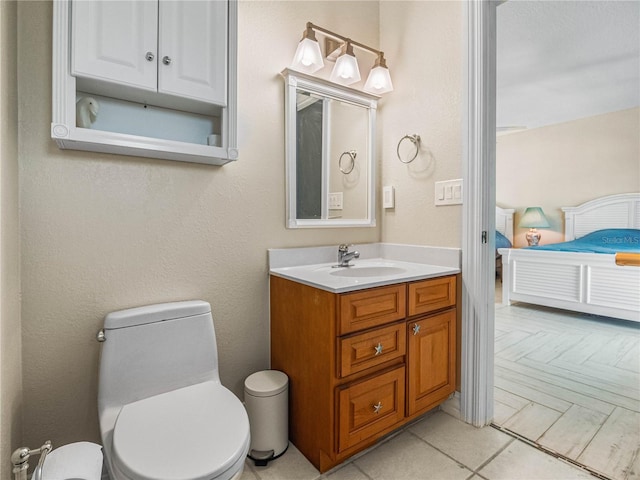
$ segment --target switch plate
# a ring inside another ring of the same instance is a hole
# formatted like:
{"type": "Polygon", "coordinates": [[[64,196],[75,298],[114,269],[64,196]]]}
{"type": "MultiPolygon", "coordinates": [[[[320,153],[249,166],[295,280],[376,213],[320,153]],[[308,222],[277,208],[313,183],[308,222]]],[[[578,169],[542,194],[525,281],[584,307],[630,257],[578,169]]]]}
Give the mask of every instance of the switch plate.
{"type": "Polygon", "coordinates": [[[388,209],[394,208],[395,204],[395,190],[393,186],[383,186],[383,208],[388,209]]]}
{"type": "Polygon", "coordinates": [[[462,179],[457,179],[445,181],[435,182],[435,206],[462,204],[463,189],[462,183],[462,179]]]}
{"type": "Polygon", "coordinates": [[[334,210],[342,210],[343,206],[343,192],[335,192],[333,193],[329,193],[329,209],[334,210]]]}

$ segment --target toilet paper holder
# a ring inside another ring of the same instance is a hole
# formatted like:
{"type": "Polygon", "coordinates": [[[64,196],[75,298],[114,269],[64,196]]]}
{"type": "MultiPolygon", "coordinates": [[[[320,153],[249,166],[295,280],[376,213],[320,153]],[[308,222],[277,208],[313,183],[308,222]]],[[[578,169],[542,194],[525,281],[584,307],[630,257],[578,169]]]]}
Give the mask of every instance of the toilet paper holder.
{"type": "Polygon", "coordinates": [[[29,467],[28,461],[31,455],[41,455],[32,476],[32,480],[41,480],[43,465],[47,455],[53,449],[51,441],[46,441],[40,448],[31,450],[27,447],[21,447],[15,450],[11,456],[13,467],[14,480],[27,480],[27,471],[29,467]]]}

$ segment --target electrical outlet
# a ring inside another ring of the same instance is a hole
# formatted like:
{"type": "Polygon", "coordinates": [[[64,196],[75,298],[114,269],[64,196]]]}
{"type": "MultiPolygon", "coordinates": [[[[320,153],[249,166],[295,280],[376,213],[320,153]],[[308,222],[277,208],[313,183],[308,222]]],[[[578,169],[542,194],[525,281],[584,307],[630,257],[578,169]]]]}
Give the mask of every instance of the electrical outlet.
{"type": "Polygon", "coordinates": [[[341,210],[343,207],[343,192],[335,192],[333,193],[329,193],[329,209],[334,210],[341,210]]]}

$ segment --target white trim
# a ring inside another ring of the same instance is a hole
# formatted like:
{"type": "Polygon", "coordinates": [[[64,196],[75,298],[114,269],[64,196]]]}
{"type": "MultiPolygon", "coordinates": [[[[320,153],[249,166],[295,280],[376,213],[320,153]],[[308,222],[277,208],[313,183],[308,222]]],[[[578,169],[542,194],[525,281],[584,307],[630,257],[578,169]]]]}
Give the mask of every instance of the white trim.
{"type": "Polygon", "coordinates": [[[490,423],[493,416],[493,373],[494,311],[493,297],[495,264],[495,238],[491,233],[495,228],[495,122],[496,12],[497,2],[469,0],[465,4],[465,24],[464,29],[467,33],[467,56],[466,69],[467,77],[465,123],[463,174],[465,187],[463,200],[462,277],[463,281],[462,296],[463,305],[462,318],[462,352],[460,409],[463,420],[476,426],[482,426],[490,423]],[[487,243],[482,243],[483,231],[487,243]]]}

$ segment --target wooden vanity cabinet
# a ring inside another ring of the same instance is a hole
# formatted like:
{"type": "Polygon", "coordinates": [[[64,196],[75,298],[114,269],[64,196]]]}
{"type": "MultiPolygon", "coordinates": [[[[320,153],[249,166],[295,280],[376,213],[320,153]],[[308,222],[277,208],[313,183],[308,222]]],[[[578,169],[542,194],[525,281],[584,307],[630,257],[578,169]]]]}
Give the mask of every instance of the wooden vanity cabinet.
{"type": "Polygon", "coordinates": [[[289,426],[291,442],[323,473],[359,451],[370,446],[382,437],[446,400],[456,387],[456,275],[336,294],[275,276],[270,277],[271,315],[271,368],[285,372],[290,378],[289,426]]]}

